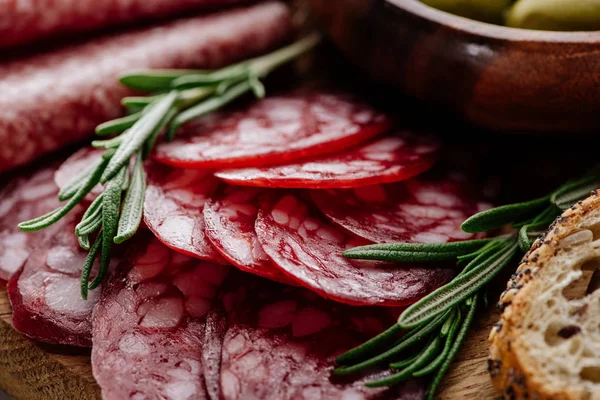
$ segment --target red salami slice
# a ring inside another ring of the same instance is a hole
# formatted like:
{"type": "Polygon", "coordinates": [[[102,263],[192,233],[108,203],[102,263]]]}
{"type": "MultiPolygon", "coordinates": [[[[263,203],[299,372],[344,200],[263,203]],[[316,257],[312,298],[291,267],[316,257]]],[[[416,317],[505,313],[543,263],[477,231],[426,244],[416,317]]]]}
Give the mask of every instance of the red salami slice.
{"type": "Polygon", "coordinates": [[[8,283],[8,291],[13,311],[13,324],[16,329],[30,337],[45,342],[87,347],[91,346],[91,312],[99,297],[100,289],[89,291],[88,300],[83,300],[80,293],[80,275],[87,253],[79,247],[74,231],[76,224],[80,219],[83,210],[78,208],[51,227],[51,234],[45,231],[44,240],[38,243],[21,271],[14,275],[8,283]]]}
{"type": "Polygon", "coordinates": [[[258,212],[261,196],[268,195],[264,191],[248,188],[227,187],[224,193],[215,200],[208,201],[204,208],[204,217],[206,224],[206,233],[212,244],[227,260],[240,269],[266,278],[282,282],[292,282],[279,269],[275,267],[270,259],[266,254],[258,240],[254,227],[258,212]]]}
{"type": "Polygon", "coordinates": [[[222,399],[340,399],[422,399],[425,391],[424,385],[412,382],[390,389],[371,389],[364,386],[361,380],[348,381],[332,380],[330,374],[336,356],[385,329],[396,320],[382,308],[350,307],[320,299],[311,292],[303,289],[283,286],[263,281],[258,284],[247,276],[237,288],[229,288],[221,297],[219,306],[229,327],[223,337],[220,381],[222,399]]]}
{"type": "Polygon", "coordinates": [[[451,279],[453,274],[451,270],[439,268],[423,268],[411,265],[393,265],[377,262],[349,260],[340,255],[345,249],[369,243],[364,240],[352,237],[328,223],[297,197],[291,194],[281,197],[272,204],[267,203],[261,208],[256,224],[256,230],[259,240],[265,251],[282,271],[295,278],[298,282],[325,297],[345,303],[357,305],[373,305],[402,306],[412,303],[451,279]]]}
{"type": "Polygon", "coordinates": [[[144,220],[149,229],[155,234],[157,238],[170,248],[187,255],[219,263],[224,263],[223,259],[215,250],[206,236],[204,219],[202,211],[206,200],[217,190],[218,182],[209,171],[197,170],[178,170],[147,162],[146,169],[148,180],[144,206],[144,220]]]}
{"type": "Polygon", "coordinates": [[[6,47],[35,41],[59,34],[70,32],[86,31],[104,27],[142,19],[161,17],[188,9],[199,8],[204,8],[235,3],[236,0],[136,0],[132,1],[92,0],[39,0],[34,3],[27,0],[13,0],[0,2],[0,47],[6,47]]]}
{"type": "Polygon", "coordinates": [[[400,181],[410,178],[427,170],[433,166],[439,145],[432,137],[420,136],[407,132],[400,132],[382,137],[344,152],[290,164],[269,167],[234,169],[216,172],[216,176],[232,184],[251,186],[286,188],[345,188],[400,181]]]}
{"type": "Polygon", "coordinates": [[[226,276],[228,267],[203,262],[171,251],[155,240],[118,266],[116,275],[110,279],[94,312],[92,362],[93,372],[105,399],[205,399],[207,395],[202,372],[202,339],[205,317],[219,286],[226,276]]]}
{"type": "MultiPolygon", "coordinates": [[[[84,147],[76,152],[61,164],[54,175],[54,180],[57,186],[62,189],[74,179],[93,165],[98,162],[103,152],[103,150],[92,148],[94,147],[84,147]]],[[[87,201],[92,201],[103,191],[102,186],[99,185],[90,192],[86,198],[87,201]]]]}
{"type": "MultiPolygon", "coordinates": [[[[282,41],[289,32],[291,23],[286,6],[280,3],[270,2],[249,7],[181,21],[113,36],[0,65],[0,107],[3,111],[0,117],[0,172],[29,162],[37,157],[88,137],[97,125],[122,114],[121,98],[132,93],[118,82],[117,77],[126,70],[150,68],[186,68],[190,67],[213,68],[225,65],[264,51],[282,41]]],[[[40,8],[37,12],[47,15],[53,14],[40,8]]]]}
{"type": "Polygon", "coordinates": [[[175,141],[158,145],[154,158],[160,162],[179,167],[205,168],[250,167],[285,163],[301,158],[335,152],[357,144],[383,132],[389,127],[388,117],[371,107],[345,94],[313,91],[299,91],[288,95],[267,97],[238,112],[223,113],[195,121],[183,128],[175,141]]]}
{"type": "Polygon", "coordinates": [[[7,280],[25,264],[37,242],[46,235],[51,235],[54,230],[28,233],[20,231],[17,226],[20,222],[28,220],[44,214],[59,206],[57,195],[58,190],[53,180],[55,165],[34,171],[29,170],[18,176],[13,178],[0,189],[0,279],[7,280]]]}
{"type": "Polygon", "coordinates": [[[489,207],[489,205],[473,201],[468,192],[465,184],[445,177],[440,179],[423,179],[419,178],[400,183],[385,185],[376,185],[344,190],[311,191],[311,197],[318,207],[331,221],[354,234],[378,243],[391,242],[442,243],[452,241],[472,239],[475,235],[463,232],[460,225],[470,216],[489,207]]]}

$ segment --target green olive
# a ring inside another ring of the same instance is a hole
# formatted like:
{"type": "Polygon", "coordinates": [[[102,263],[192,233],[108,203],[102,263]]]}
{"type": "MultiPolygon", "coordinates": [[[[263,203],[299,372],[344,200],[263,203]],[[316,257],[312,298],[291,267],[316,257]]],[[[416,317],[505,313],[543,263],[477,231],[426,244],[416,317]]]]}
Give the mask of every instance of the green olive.
{"type": "Polygon", "coordinates": [[[446,12],[477,20],[492,23],[503,23],[503,13],[505,10],[512,2],[511,0],[420,0],[424,3],[430,6],[446,12]]]}
{"type": "Polygon", "coordinates": [[[600,0],[518,0],[511,8],[507,14],[506,23],[507,26],[529,29],[561,31],[581,31],[600,30],[600,0]]]}

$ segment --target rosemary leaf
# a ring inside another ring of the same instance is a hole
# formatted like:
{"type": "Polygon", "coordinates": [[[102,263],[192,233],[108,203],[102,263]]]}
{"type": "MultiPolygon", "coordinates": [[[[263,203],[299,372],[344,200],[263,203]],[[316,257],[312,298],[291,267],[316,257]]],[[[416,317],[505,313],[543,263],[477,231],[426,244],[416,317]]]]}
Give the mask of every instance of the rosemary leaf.
{"type": "Polygon", "coordinates": [[[77,236],[78,242],[81,248],[87,251],[91,250],[90,249],[89,235],[84,235],[86,236],[77,236]]]}
{"type": "Polygon", "coordinates": [[[125,97],[121,100],[121,104],[125,107],[130,108],[128,109],[135,108],[143,108],[156,102],[161,99],[165,97],[165,94],[159,94],[151,96],[133,96],[125,97]]]}
{"type": "Polygon", "coordinates": [[[105,170],[100,182],[104,183],[108,181],[116,175],[122,167],[129,163],[131,157],[153,133],[156,130],[162,129],[161,123],[163,123],[165,118],[169,113],[177,97],[177,92],[171,92],[152,106],[152,110],[142,116],[129,130],[126,138],[116,151],[105,170]]]}
{"type": "Polygon", "coordinates": [[[102,209],[102,245],[100,259],[100,264],[97,276],[89,285],[90,290],[97,288],[101,283],[107,271],[110,262],[114,236],[115,236],[117,231],[122,192],[122,187],[125,175],[129,167],[125,166],[118,171],[116,176],[109,182],[103,194],[102,209]]]}
{"type": "Polygon", "coordinates": [[[454,340],[456,334],[460,325],[461,319],[460,310],[457,315],[451,320],[451,324],[445,343],[444,347],[441,353],[429,364],[421,369],[414,372],[413,375],[415,377],[420,377],[428,375],[436,371],[445,361],[448,356],[454,340]]]}
{"type": "Polygon", "coordinates": [[[75,177],[66,185],[59,191],[58,198],[61,201],[65,201],[73,197],[81,187],[93,173],[101,162],[101,160],[98,160],[91,165],[84,169],[80,174],[75,177]]]}
{"type": "Polygon", "coordinates": [[[458,334],[456,339],[452,345],[445,359],[437,373],[433,379],[427,395],[426,400],[434,400],[437,388],[445,375],[458,351],[462,345],[474,317],[477,306],[477,295],[475,295],[468,312],[458,334]]]}
{"type": "Polygon", "coordinates": [[[197,70],[164,69],[162,70],[147,70],[130,72],[122,75],[119,80],[124,85],[137,90],[148,91],[156,91],[169,90],[173,81],[183,76],[191,74],[205,74],[207,71],[197,70]]]}
{"type": "Polygon", "coordinates": [[[126,116],[112,120],[101,124],[96,127],[95,133],[100,136],[104,136],[123,132],[133,126],[140,118],[142,116],[142,112],[137,112],[126,116]]]}
{"type": "Polygon", "coordinates": [[[132,174],[131,182],[127,191],[118,225],[118,230],[117,235],[114,239],[115,243],[119,244],[127,240],[133,236],[137,230],[141,222],[146,184],[142,161],[142,157],[140,152],[138,152],[132,174]]]}
{"type": "Polygon", "coordinates": [[[90,174],[75,194],[65,205],[50,212],[44,215],[28,221],[23,222],[18,225],[19,229],[23,231],[36,231],[48,227],[62,218],[78,204],[97,184],[99,180],[110,160],[111,159],[103,159],[96,168],[92,174],[90,174]]]}
{"type": "Polygon", "coordinates": [[[82,271],[80,281],[80,287],[81,295],[84,300],[87,300],[88,296],[88,289],[89,279],[94,261],[99,250],[102,245],[103,238],[102,237],[102,232],[100,232],[97,237],[85,260],[82,271]]]}
{"type": "Polygon", "coordinates": [[[444,337],[447,336],[451,328],[455,321],[457,312],[460,314],[460,310],[457,310],[455,307],[452,312],[446,320],[445,322],[442,326],[440,330],[440,337],[444,337]]]}
{"type": "Polygon", "coordinates": [[[336,358],[336,363],[339,365],[349,364],[353,362],[360,361],[369,356],[383,345],[390,342],[397,337],[402,330],[398,325],[394,324],[393,326],[380,334],[367,341],[361,345],[346,352],[336,358]]]}
{"type": "Polygon", "coordinates": [[[462,225],[463,231],[471,233],[484,232],[510,224],[524,217],[529,216],[539,210],[544,206],[548,204],[549,196],[545,196],[531,201],[502,206],[478,213],[467,219],[462,225]]]}
{"type": "MultiPolygon", "coordinates": [[[[419,368],[432,359],[438,354],[442,344],[442,339],[438,335],[434,335],[433,337],[419,358],[415,362],[411,367],[415,369],[419,368]]],[[[402,368],[401,363],[391,363],[390,368],[394,369],[398,369],[402,368]]]]}
{"type": "Polygon", "coordinates": [[[394,364],[397,369],[403,368],[412,364],[418,359],[421,354],[421,352],[416,352],[414,355],[408,358],[401,361],[399,361],[395,363],[394,364]]]}
{"type": "Polygon", "coordinates": [[[104,140],[95,140],[91,142],[92,147],[100,149],[117,149],[123,142],[127,137],[130,131],[126,130],[119,135],[113,138],[104,140]]]}
{"type": "Polygon", "coordinates": [[[150,154],[163,127],[167,125],[177,114],[180,111],[174,107],[167,113],[163,119],[160,124],[160,129],[156,129],[152,134],[146,141],[143,146],[142,150],[142,154],[141,156],[144,161],[150,154]]]}
{"type": "Polygon", "coordinates": [[[411,306],[402,313],[398,321],[398,325],[405,329],[413,328],[443,312],[447,312],[448,308],[452,307],[458,304],[474,294],[500,271],[514,256],[517,252],[518,248],[518,244],[516,240],[510,240],[506,245],[502,246],[499,250],[467,272],[456,277],[453,281],[429,294],[411,306]]]}
{"type": "Polygon", "coordinates": [[[577,202],[589,196],[594,191],[600,187],[600,181],[596,176],[596,179],[589,179],[589,181],[581,182],[579,186],[570,187],[569,190],[564,189],[560,189],[553,193],[551,200],[560,210],[565,210],[573,206],[577,202]]]}
{"type": "Polygon", "coordinates": [[[392,348],[367,360],[354,365],[336,368],[333,372],[334,375],[349,375],[370,367],[378,365],[389,361],[411,346],[421,341],[434,331],[438,326],[444,323],[451,310],[434,318],[429,322],[417,329],[410,331],[400,338],[392,348]]]}

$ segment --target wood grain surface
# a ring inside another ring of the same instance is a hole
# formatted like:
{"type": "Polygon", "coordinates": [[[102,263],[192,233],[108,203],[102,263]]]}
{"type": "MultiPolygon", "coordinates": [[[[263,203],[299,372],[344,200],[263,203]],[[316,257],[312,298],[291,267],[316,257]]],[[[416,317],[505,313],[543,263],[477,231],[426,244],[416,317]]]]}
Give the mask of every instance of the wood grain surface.
{"type": "MultiPolygon", "coordinates": [[[[77,400],[100,399],[100,391],[94,380],[91,370],[89,351],[41,344],[32,341],[15,331],[10,324],[11,314],[10,306],[5,289],[1,287],[0,292],[0,387],[17,400],[77,400]]],[[[488,310],[475,322],[469,337],[448,375],[441,389],[439,398],[444,400],[465,399],[492,399],[498,397],[492,387],[486,369],[487,347],[487,338],[490,328],[497,320],[497,313],[493,310],[488,310]]]]}

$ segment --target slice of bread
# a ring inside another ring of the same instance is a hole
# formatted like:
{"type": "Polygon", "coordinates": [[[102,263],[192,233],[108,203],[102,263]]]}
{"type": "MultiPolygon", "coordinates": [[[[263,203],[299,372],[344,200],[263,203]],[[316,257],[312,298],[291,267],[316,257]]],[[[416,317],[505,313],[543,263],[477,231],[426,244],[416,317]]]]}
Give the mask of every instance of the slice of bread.
{"type": "Polygon", "coordinates": [[[506,290],[499,299],[503,311],[500,320],[490,333],[490,357],[488,361],[488,368],[494,384],[506,399],[580,399],[585,400],[600,399],[600,190],[590,197],[566,211],[554,223],[545,235],[536,241],[509,282],[506,290]]]}

